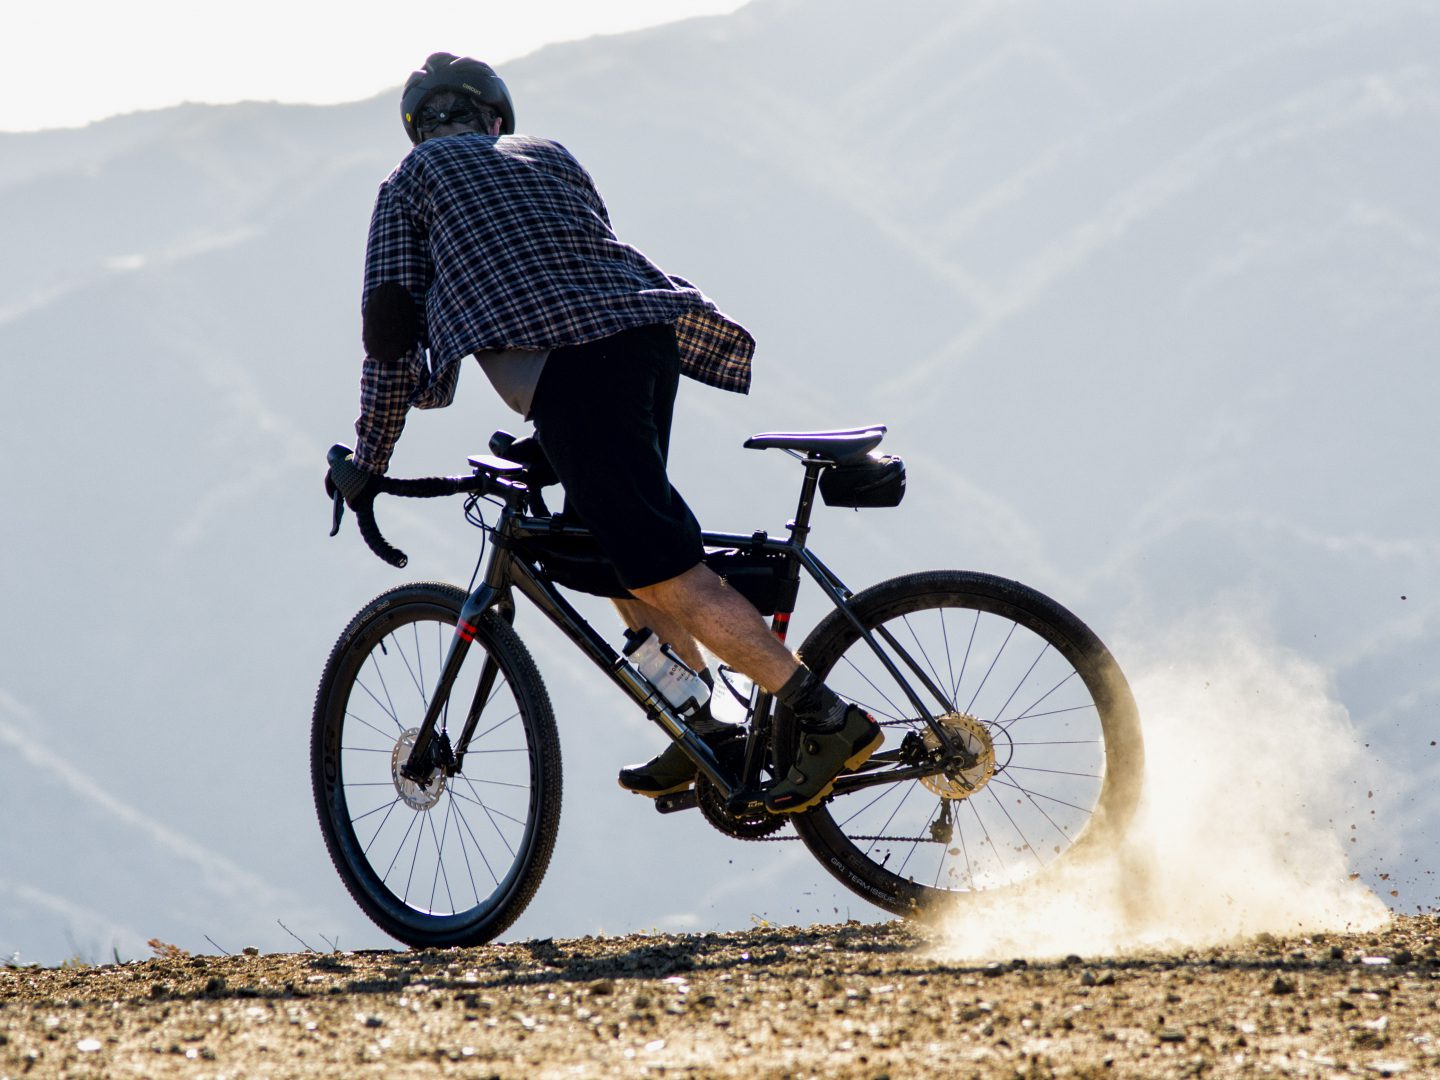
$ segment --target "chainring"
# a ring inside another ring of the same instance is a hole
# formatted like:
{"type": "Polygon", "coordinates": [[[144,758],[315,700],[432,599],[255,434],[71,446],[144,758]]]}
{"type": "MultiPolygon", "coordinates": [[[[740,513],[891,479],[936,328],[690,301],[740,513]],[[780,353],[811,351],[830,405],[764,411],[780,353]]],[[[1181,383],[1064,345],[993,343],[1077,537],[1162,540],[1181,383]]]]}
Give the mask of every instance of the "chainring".
{"type": "MultiPolygon", "coordinates": [[[[738,814],[732,813],[726,805],[727,799],[704,774],[700,773],[694,782],[697,802],[703,816],[717,830],[730,837],[745,840],[760,840],[784,828],[788,823],[786,815],[772,814],[764,810],[738,814]]],[[[738,730],[712,747],[722,767],[733,775],[739,775],[743,766],[746,741],[745,733],[738,730]]]]}

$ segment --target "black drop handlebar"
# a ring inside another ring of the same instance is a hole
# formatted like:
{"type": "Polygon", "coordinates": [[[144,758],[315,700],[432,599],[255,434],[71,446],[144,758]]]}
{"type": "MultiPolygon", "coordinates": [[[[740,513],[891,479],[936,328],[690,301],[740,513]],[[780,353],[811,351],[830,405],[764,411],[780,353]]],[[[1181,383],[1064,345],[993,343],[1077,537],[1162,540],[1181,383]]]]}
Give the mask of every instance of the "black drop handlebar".
{"type": "MultiPolygon", "coordinates": [[[[408,556],[388,542],[380,531],[374,515],[373,494],[381,493],[414,498],[433,498],[473,492],[485,492],[495,486],[495,480],[482,472],[471,476],[416,478],[411,479],[376,477],[370,487],[370,496],[353,507],[361,534],[371,551],[392,566],[403,568],[408,564],[408,556]]],[[[338,533],[346,502],[338,489],[333,495],[334,505],[331,537],[338,533]]],[[[348,447],[336,445],[328,452],[327,459],[332,468],[351,453],[348,447]]]]}

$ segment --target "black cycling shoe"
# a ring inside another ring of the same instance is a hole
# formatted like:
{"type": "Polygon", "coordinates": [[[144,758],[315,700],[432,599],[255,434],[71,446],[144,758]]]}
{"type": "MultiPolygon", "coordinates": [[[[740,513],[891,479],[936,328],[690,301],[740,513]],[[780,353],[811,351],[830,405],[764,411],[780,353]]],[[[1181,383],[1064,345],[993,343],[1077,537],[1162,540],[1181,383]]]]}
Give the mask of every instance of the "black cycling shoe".
{"type": "Polygon", "coordinates": [[[766,809],[772,813],[799,813],[817,805],[833,790],[835,780],[845,769],[853,769],[864,763],[884,742],[883,732],[872,717],[857,706],[851,705],[846,708],[844,720],[838,730],[827,732],[802,731],[792,767],[766,791],[764,798],[766,809]]]}
{"type": "Polygon", "coordinates": [[[619,785],[627,791],[653,798],[682,791],[693,785],[698,769],[677,743],[673,742],[658,755],[647,762],[623,767],[618,774],[619,785]]]}

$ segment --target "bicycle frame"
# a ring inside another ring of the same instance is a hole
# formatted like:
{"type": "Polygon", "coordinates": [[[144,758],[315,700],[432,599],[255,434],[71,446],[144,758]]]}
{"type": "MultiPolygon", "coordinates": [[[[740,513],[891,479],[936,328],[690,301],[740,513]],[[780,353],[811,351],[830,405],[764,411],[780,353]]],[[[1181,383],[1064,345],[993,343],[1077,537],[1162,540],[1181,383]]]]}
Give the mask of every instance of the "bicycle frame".
{"type": "MultiPolygon", "coordinates": [[[[493,607],[509,622],[514,615],[513,591],[519,591],[676,742],[730,803],[738,808],[760,806],[759,776],[770,740],[772,696],[756,685],[751,702],[751,725],[740,775],[733,775],[721,765],[715,754],[629,662],[596,631],[522,550],[527,540],[592,537],[586,529],[523,513],[526,489],[498,476],[494,483],[506,499],[492,533],[493,550],[481,581],[464,603],[449,650],[403,773],[410,779],[425,785],[437,766],[452,774],[458,772],[494,683],[496,667],[488,657],[460,735],[450,754],[435,755],[434,733],[482,616],[493,607]]],[[[789,538],[774,538],[762,531],[751,534],[703,532],[705,546],[785,554],[784,590],[790,610],[775,612],[770,629],[784,641],[802,568],[859,632],[944,749],[941,762],[875,772],[875,767],[839,778],[835,793],[932,774],[951,768],[968,768],[975,760],[931,712],[883,646],[887,646],[940,705],[942,714],[950,708],[947,698],[910,654],[882,627],[876,636],[866,629],[848,603],[854,594],[807,546],[810,518],[824,461],[813,454],[804,459],[805,477],[794,519],[788,523],[789,538]]],[[[899,764],[895,751],[872,758],[876,766],[899,764]]],[[[670,809],[695,805],[682,800],[670,809]]]]}

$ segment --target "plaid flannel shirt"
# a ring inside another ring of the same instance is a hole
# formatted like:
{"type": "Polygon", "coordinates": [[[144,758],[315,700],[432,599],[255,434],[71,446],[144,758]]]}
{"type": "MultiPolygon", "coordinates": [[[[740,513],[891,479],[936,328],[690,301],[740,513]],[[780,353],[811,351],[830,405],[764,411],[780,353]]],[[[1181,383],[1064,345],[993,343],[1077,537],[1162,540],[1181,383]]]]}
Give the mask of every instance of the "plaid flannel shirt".
{"type": "Polygon", "coordinates": [[[355,460],[362,469],[384,473],[409,408],[445,407],[453,400],[462,357],[482,349],[549,349],[591,341],[642,325],[674,323],[684,374],[705,383],[744,394],[749,388],[754,339],[688,282],[660,271],[642,253],[615,237],[605,205],[589,175],[564,146],[534,137],[463,134],[428,140],[413,149],[381,186],[370,225],[362,304],[379,285],[396,282],[409,292],[418,314],[416,344],[404,358],[387,364],[367,355],[363,365],[355,460]]]}

